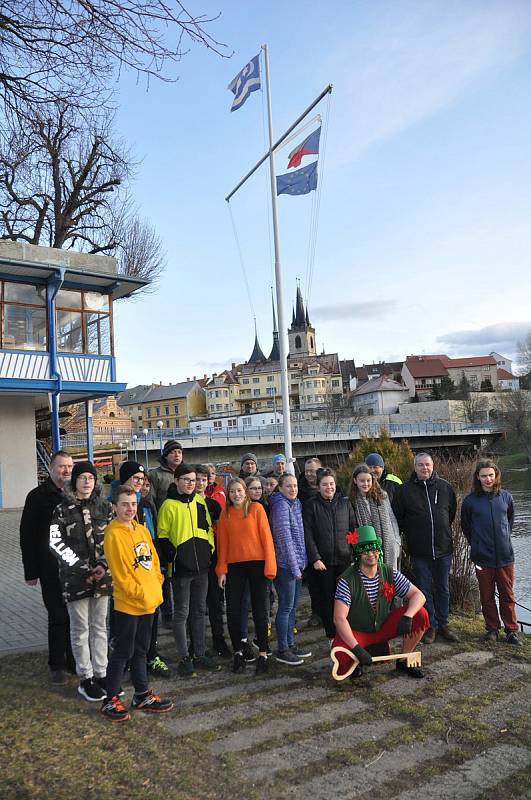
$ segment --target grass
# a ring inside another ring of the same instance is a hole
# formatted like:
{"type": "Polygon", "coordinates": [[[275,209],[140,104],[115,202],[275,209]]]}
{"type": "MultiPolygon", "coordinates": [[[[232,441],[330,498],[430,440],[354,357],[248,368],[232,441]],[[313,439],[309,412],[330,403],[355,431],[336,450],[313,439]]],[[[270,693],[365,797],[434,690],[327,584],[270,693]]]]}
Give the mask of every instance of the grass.
{"type": "MultiPolygon", "coordinates": [[[[207,746],[217,734],[213,731],[176,738],[162,719],[136,713],[131,722],[112,726],[98,714],[98,704],[88,704],[77,697],[75,677],[66,687],[51,689],[44,654],[27,653],[0,658],[2,677],[0,692],[3,710],[0,726],[0,768],[2,776],[2,800],[68,800],[79,795],[97,800],[118,799],[227,800],[236,796],[245,800],[263,800],[263,783],[253,784],[248,760],[244,770],[238,754],[214,756],[207,746]]],[[[468,667],[460,674],[424,682],[415,695],[387,694],[381,689],[395,679],[392,671],[380,668],[350,684],[336,685],[325,672],[309,676],[306,684],[337,689],[337,695],[325,700],[338,702],[338,718],[274,741],[278,747],[353,722],[393,718],[405,723],[399,728],[358,748],[346,747],[324,753],[302,769],[287,770],[268,779],[267,797],[281,797],[287,781],[297,783],[346,765],[365,764],[405,743],[413,745],[432,738],[448,743],[448,757],[422,766],[422,782],[502,742],[531,748],[530,719],[517,711],[505,729],[479,721],[477,711],[520,687],[523,694],[531,689],[531,670],[507,685],[481,692],[481,680],[476,694],[446,701],[444,688],[479,674],[482,668],[468,667]],[[341,701],[356,695],[369,707],[354,717],[341,716],[341,701]]],[[[483,623],[481,617],[453,617],[452,626],[461,636],[460,644],[448,646],[448,654],[481,649],[493,652],[497,662],[531,663],[531,636],[525,637],[525,646],[517,649],[501,643],[488,646],[481,642],[483,623]]],[[[246,752],[250,753],[272,748],[276,721],[289,712],[306,712],[318,705],[311,697],[290,704],[288,690],[285,706],[261,713],[253,712],[253,695],[230,696],[198,711],[215,714],[239,701],[248,713],[245,722],[227,725],[226,731],[271,722],[271,741],[246,752]]],[[[516,798],[530,787],[529,771],[518,775],[504,786],[504,799],[516,798]]],[[[373,787],[371,800],[382,800],[393,790],[406,789],[409,775],[395,776],[391,786],[373,787]]],[[[186,684],[170,682],[169,696],[180,697],[189,690],[186,684]]],[[[425,666],[440,656],[440,652],[426,650],[425,666]]],[[[189,688],[208,691],[207,682],[189,688]]],[[[263,694],[268,692],[265,678],[263,694]]]]}

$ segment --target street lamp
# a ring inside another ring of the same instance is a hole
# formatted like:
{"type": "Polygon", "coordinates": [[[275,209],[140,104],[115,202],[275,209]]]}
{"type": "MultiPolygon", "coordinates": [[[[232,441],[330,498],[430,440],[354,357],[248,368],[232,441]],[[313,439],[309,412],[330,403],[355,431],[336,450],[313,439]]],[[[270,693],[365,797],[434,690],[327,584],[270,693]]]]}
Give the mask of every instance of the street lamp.
{"type": "Polygon", "coordinates": [[[132,441],[134,452],[134,458],[136,462],[137,460],[137,443],[138,437],[135,433],[132,436],[132,441]]]}
{"type": "Polygon", "coordinates": [[[143,432],[145,443],[145,462],[146,472],[148,469],[148,454],[147,441],[147,437],[149,432],[147,428],[146,428],[142,430],[144,431],[143,432]]]}
{"type": "Polygon", "coordinates": [[[157,428],[159,429],[159,437],[160,453],[162,457],[163,448],[162,437],[162,433],[163,423],[160,419],[156,424],[157,424],[157,428]]]}
{"type": "Polygon", "coordinates": [[[119,443],[120,451],[120,462],[122,462],[123,458],[123,450],[125,446],[126,448],[126,443],[122,442],[119,443]]]}

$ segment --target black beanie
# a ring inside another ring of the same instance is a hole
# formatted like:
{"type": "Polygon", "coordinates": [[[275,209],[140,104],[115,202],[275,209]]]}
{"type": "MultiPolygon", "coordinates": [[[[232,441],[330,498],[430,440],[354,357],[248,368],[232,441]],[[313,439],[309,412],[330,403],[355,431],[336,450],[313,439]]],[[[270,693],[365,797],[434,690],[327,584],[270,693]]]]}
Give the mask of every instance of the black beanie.
{"type": "Polygon", "coordinates": [[[165,459],[172,451],[176,449],[183,450],[182,444],[175,440],[170,440],[165,443],[162,453],[162,457],[165,459]]]}
{"type": "Polygon", "coordinates": [[[174,477],[178,479],[184,475],[197,472],[194,465],[186,464],[183,462],[176,467],[174,471],[174,477]]]}
{"type": "Polygon", "coordinates": [[[74,466],[71,475],[71,479],[70,479],[72,488],[75,492],[77,479],[84,473],[89,473],[93,475],[97,482],[97,472],[93,464],[88,461],[84,462],[77,462],[74,466]]]}
{"type": "Polygon", "coordinates": [[[145,474],[145,467],[141,464],[137,462],[133,461],[127,461],[122,463],[119,470],[119,474],[120,482],[123,486],[129,478],[138,473],[142,473],[145,474]]]}

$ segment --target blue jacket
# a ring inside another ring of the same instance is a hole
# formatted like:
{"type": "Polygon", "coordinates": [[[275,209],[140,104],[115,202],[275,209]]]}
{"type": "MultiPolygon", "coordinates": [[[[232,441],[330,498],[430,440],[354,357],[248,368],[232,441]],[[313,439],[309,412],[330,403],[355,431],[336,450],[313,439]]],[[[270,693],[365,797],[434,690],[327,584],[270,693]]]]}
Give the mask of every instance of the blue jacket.
{"type": "Polygon", "coordinates": [[[269,499],[270,509],[270,522],[274,543],[277,566],[290,571],[293,577],[300,578],[307,563],[301,502],[296,498],[292,500],[288,498],[279,491],[272,494],[269,499]]]}
{"type": "Polygon", "coordinates": [[[511,539],[514,515],[513,497],[507,490],[501,490],[500,494],[486,493],[479,495],[471,493],[463,501],[461,512],[461,524],[462,530],[471,547],[471,560],[479,566],[489,568],[502,567],[514,563],[514,555],[511,539]]]}

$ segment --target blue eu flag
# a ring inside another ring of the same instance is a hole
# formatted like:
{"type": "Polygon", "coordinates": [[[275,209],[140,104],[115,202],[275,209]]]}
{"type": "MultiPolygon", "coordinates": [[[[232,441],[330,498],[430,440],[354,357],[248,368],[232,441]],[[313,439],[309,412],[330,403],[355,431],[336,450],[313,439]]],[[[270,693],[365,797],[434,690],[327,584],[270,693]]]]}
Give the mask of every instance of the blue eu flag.
{"type": "Polygon", "coordinates": [[[277,187],[277,195],[283,194],[298,195],[306,194],[316,189],[317,185],[317,160],[304,167],[288,173],[276,177],[277,187]]]}
{"type": "Polygon", "coordinates": [[[231,107],[231,112],[238,109],[245,103],[251,92],[258,90],[261,86],[260,79],[259,54],[251,60],[231,82],[227,88],[236,96],[231,107]]]}

